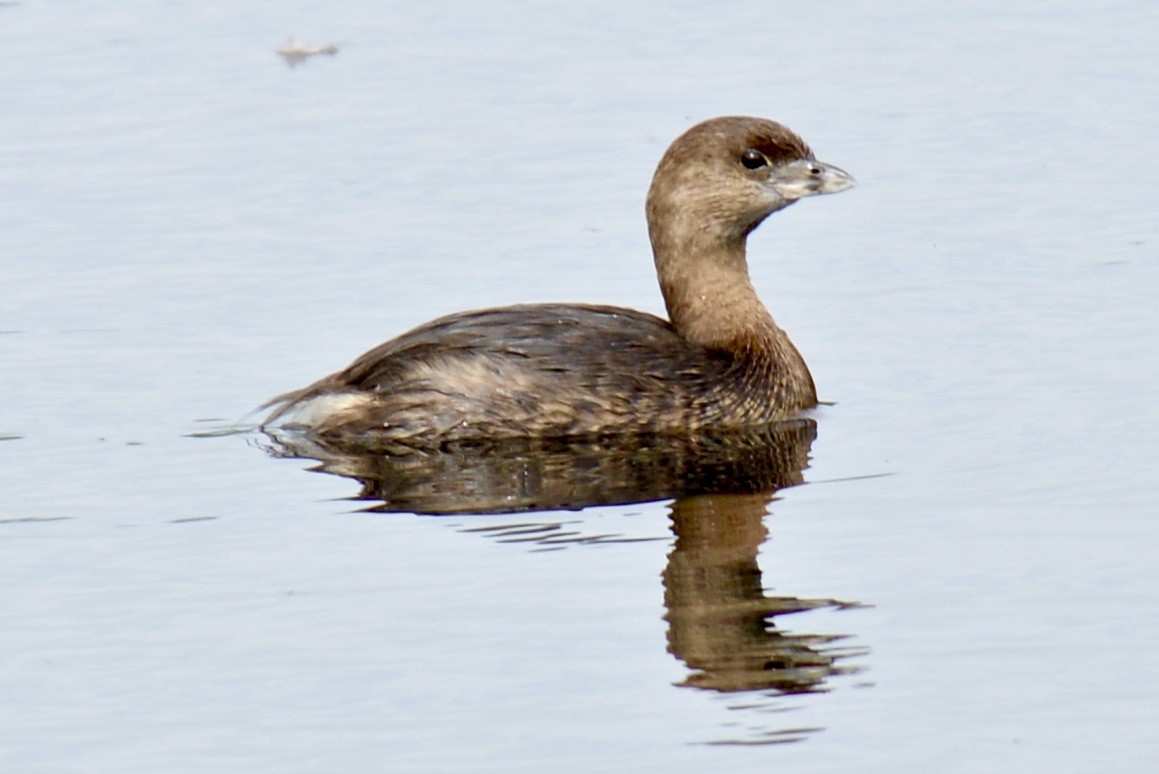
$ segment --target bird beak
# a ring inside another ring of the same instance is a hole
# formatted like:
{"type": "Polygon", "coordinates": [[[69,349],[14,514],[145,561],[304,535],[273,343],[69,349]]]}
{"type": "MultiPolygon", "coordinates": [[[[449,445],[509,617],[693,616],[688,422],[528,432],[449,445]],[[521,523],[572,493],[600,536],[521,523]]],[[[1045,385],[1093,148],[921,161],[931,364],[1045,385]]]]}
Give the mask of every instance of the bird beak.
{"type": "Polygon", "coordinates": [[[787,201],[795,201],[806,196],[836,193],[855,186],[855,180],[850,174],[835,166],[812,159],[801,159],[785,164],[779,165],[768,180],[787,201]]]}

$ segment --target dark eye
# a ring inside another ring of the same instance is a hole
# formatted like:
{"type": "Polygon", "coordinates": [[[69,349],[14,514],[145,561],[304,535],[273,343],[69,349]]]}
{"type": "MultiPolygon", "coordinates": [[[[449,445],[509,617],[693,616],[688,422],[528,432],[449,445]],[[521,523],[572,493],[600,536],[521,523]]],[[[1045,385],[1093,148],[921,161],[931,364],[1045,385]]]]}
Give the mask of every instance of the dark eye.
{"type": "Polygon", "coordinates": [[[744,167],[750,170],[754,170],[762,168],[769,165],[768,159],[760,152],[754,149],[748,149],[742,155],[741,162],[744,167]]]}

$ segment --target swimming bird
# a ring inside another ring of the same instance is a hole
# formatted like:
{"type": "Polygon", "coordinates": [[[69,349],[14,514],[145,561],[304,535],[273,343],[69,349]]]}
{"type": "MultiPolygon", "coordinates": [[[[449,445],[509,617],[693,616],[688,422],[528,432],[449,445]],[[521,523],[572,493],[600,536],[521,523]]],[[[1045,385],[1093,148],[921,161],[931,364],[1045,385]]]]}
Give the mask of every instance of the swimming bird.
{"type": "Polygon", "coordinates": [[[804,359],[758,297],[748,275],[746,237],[771,214],[807,196],[840,192],[855,184],[844,170],[817,160],[807,144],[785,125],[762,118],[730,116],[710,119],[688,129],[668,147],[653,176],[645,207],[653,257],[668,319],[621,307],[559,303],[529,304],[458,313],[432,321],[377,346],[340,371],[268,402],[264,429],[293,428],[332,440],[351,439],[426,447],[471,440],[552,439],[630,434],[671,435],[749,429],[778,421],[817,405],[816,388],[804,359]]]}

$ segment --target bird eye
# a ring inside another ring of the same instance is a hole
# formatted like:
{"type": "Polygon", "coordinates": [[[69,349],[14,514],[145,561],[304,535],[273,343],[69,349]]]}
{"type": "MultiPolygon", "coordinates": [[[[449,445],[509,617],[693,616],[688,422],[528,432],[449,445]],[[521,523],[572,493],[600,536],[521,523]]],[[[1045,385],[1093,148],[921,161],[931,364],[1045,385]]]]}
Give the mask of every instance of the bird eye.
{"type": "Polygon", "coordinates": [[[755,170],[769,165],[769,162],[765,155],[754,149],[748,149],[742,155],[741,162],[744,167],[750,170],[755,170]]]}

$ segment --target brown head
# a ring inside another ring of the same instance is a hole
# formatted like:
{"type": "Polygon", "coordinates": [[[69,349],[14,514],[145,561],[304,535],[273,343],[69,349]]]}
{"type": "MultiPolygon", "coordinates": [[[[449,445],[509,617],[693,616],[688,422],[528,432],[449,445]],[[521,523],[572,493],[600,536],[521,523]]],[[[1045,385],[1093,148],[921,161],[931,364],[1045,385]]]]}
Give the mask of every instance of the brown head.
{"type": "Polygon", "coordinates": [[[787,127],[766,119],[747,117],[719,117],[695,125],[672,143],[658,165],[648,194],[646,210],[656,266],[669,315],[678,332],[698,344],[726,348],[733,340],[751,338],[754,328],[763,328],[772,321],[749,283],[745,251],[746,236],[770,214],[806,196],[839,192],[854,185],[853,177],[838,168],[816,160],[808,145],[787,127]]]}

